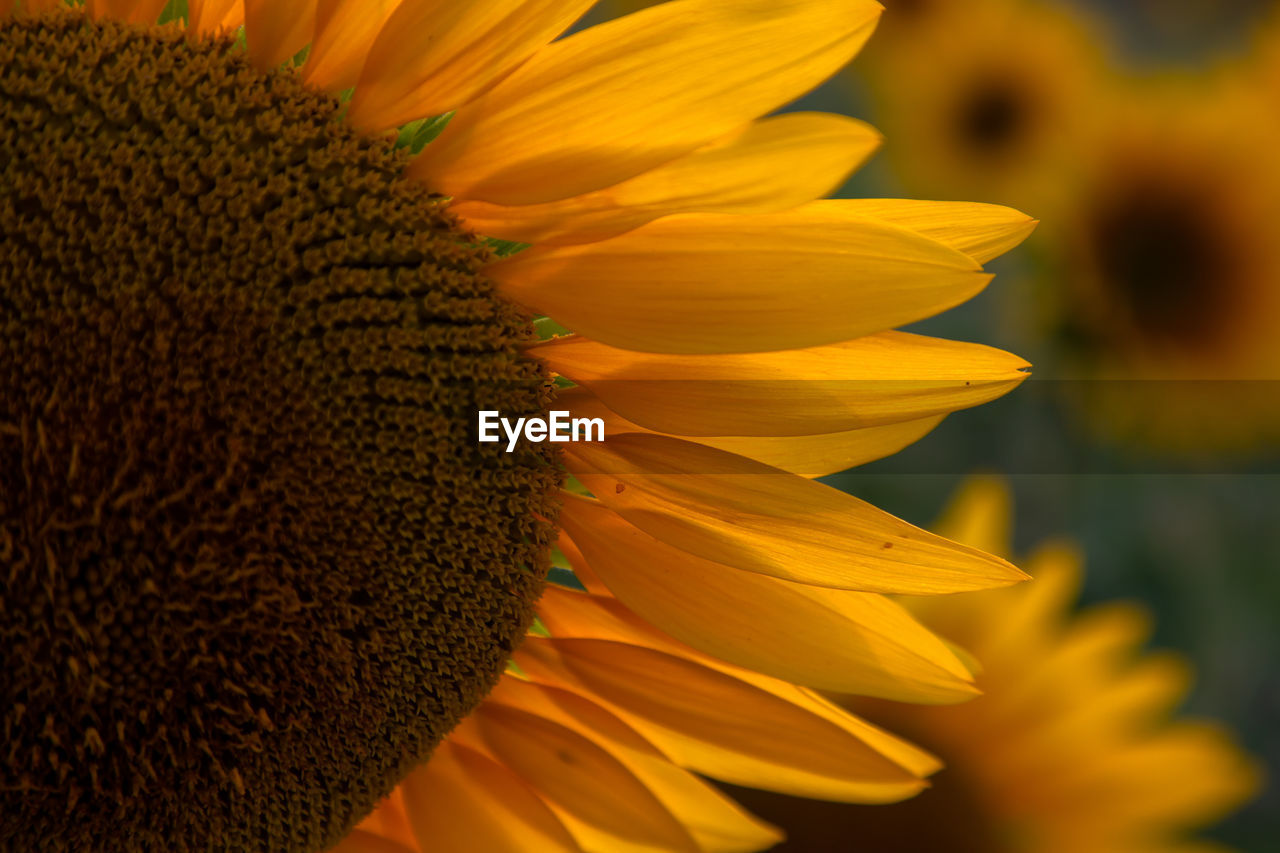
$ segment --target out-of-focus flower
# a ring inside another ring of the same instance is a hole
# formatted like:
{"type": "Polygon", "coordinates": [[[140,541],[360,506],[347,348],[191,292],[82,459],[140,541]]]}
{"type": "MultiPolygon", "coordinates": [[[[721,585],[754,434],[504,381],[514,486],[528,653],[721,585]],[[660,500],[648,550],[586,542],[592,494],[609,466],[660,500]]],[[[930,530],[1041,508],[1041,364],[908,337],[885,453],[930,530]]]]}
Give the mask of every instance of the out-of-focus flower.
{"type": "Polygon", "coordinates": [[[1073,191],[1046,230],[1043,302],[1066,360],[1063,371],[1093,424],[1150,447],[1186,452],[1253,446],[1280,437],[1280,397],[1272,388],[1280,376],[1280,343],[1275,336],[1280,310],[1280,250],[1270,225],[1280,219],[1280,172],[1274,156],[1280,139],[1274,120],[1262,118],[1261,100],[1233,74],[1137,81],[1097,102],[1096,117],[1070,166],[1073,191]]]}
{"type": "MultiPolygon", "coordinates": [[[[1150,630],[1148,611],[1133,603],[1107,603],[1073,615],[1070,609],[1081,579],[1081,558],[1073,545],[1058,543],[1042,546],[1025,562],[1034,580],[1017,588],[905,602],[923,622],[971,654],[982,696],[961,706],[930,707],[863,699],[841,701],[874,721],[888,722],[937,754],[945,766],[917,798],[889,806],[832,808],[747,794],[744,801],[796,833],[793,849],[810,853],[845,850],[850,839],[874,853],[913,853],[926,850],[956,853],[1183,853],[1221,848],[1186,839],[1187,833],[1218,820],[1248,799],[1259,787],[1259,771],[1223,727],[1210,721],[1168,718],[1185,694],[1191,678],[1187,663],[1178,654],[1139,652],[1150,630]]],[[[937,529],[974,546],[1008,554],[1010,546],[1010,495],[1003,481],[982,478],[966,484],[937,529]]]]}
{"type": "Polygon", "coordinates": [[[1052,212],[1068,178],[1059,167],[1071,157],[1077,129],[1083,126],[1097,92],[1108,83],[1104,42],[1095,23],[1080,14],[1022,0],[982,0],[972,3],[937,0],[924,3],[887,3],[883,36],[850,69],[863,79],[872,93],[879,125],[895,140],[889,158],[909,191],[939,197],[974,195],[981,200],[1028,204],[1041,213],[1052,212]],[[895,14],[906,19],[895,25],[895,14]]]}

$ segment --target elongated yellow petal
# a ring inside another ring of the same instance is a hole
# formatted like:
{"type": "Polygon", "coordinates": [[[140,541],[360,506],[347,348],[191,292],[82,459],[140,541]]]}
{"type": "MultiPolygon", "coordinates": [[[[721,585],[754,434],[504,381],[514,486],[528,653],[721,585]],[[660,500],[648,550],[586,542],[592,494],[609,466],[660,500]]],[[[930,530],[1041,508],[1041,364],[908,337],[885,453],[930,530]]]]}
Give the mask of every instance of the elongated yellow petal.
{"type": "Polygon", "coordinates": [[[405,810],[422,851],[438,851],[442,853],[469,853],[480,850],[496,853],[522,853],[529,850],[569,853],[580,849],[570,834],[536,793],[511,770],[463,745],[446,740],[435,749],[428,762],[411,773],[401,784],[405,810]]]}
{"type": "Polygon", "coordinates": [[[601,640],[530,638],[516,655],[519,665],[534,674],[564,679],[595,696],[680,764],[725,781],[828,799],[855,801],[886,801],[899,799],[920,789],[923,782],[827,720],[744,682],[687,660],[650,649],[601,640]]]}
{"type": "Polygon", "coordinates": [[[843,492],[753,461],[687,441],[657,435],[627,434],[610,437],[603,444],[571,443],[565,456],[571,471],[605,504],[651,536],[696,556],[749,571],[813,585],[873,592],[933,594],[1003,586],[1025,578],[1020,571],[1001,559],[921,530],[843,492]]]}
{"type": "Polygon", "coordinates": [[[86,0],[85,7],[90,17],[97,19],[107,18],[136,24],[151,25],[156,23],[168,0],[86,0]]]}
{"type": "Polygon", "coordinates": [[[942,421],[942,415],[887,425],[809,436],[781,436],[710,437],[701,439],[703,443],[730,453],[741,455],[808,478],[815,478],[844,471],[894,454],[924,437],[942,421]]]}
{"type": "Polygon", "coordinates": [[[335,846],[329,849],[326,853],[420,853],[418,851],[399,843],[362,829],[355,829],[345,837],[335,846]]]}
{"type": "MultiPolygon", "coordinates": [[[[606,592],[588,595],[551,586],[540,601],[539,611],[552,636],[613,642],[661,652],[743,683],[809,715],[827,722],[918,778],[937,771],[941,765],[933,756],[851,714],[809,689],[757,672],[739,667],[700,652],[659,631],[606,592]]],[[[578,553],[573,564],[575,570],[592,576],[578,553]]]]}
{"type": "Polygon", "coordinates": [[[1036,228],[1037,221],[1014,209],[997,205],[965,202],[946,202],[892,199],[857,199],[840,202],[859,214],[897,224],[954,247],[982,264],[1008,251],[1023,241],[1036,228]]]}
{"type": "Polygon", "coordinates": [[[663,216],[691,212],[769,213],[797,207],[834,190],[878,145],[882,137],[866,124],[843,116],[817,113],[792,113],[758,121],[732,136],[614,186],[564,200],[532,205],[508,206],[462,200],[451,208],[475,230],[488,236],[543,245],[595,242],[622,234],[663,216]]]}
{"type": "Polygon", "coordinates": [[[971,298],[990,280],[973,260],[957,250],[893,224],[856,216],[820,202],[781,213],[761,215],[689,214],[667,217],[613,239],[579,246],[533,248],[488,266],[487,272],[511,298],[551,316],[577,332],[616,347],[666,353],[734,353],[794,349],[848,340],[929,316],[971,298]]]}
{"type": "Polygon", "coordinates": [[[612,347],[578,336],[554,339],[529,350],[555,371],[588,388],[611,409],[641,426],[671,434],[700,436],[793,435],[828,433],[934,417],[992,400],[1013,389],[1028,376],[1023,359],[990,347],[898,332],[884,332],[841,343],[786,352],[681,356],[644,354],[612,347]]]}
{"type": "Polygon", "coordinates": [[[528,782],[546,798],[584,822],[617,837],[655,846],[660,850],[696,852],[697,845],[687,831],[628,768],[593,741],[577,731],[530,712],[497,703],[484,703],[471,714],[478,732],[494,755],[528,782]]]}
{"type": "Polygon", "coordinates": [[[294,57],[310,42],[314,34],[317,0],[245,0],[245,37],[250,58],[259,69],[271,70],[294,57]]]}
{"type": "Polygon", "coordinates": [[[392,128],[415,119],[446,113],[465,105],[513,71],[581,16],[592,4],[592,0],[467,0],[403,0],[373,40],[349,107],[348,120],[367,133],[392,128]]]}
{"type": "Polygon", "coordinates": [[[582,734],[624,765],[671,813],[693,836],[701,851],[753,851],[763,849],[780,840],[782,835],[773,827],[753,817],[730,799],[686,770],[677,766],[621,719],[587,697],[564,688],[505,678],[485,701],[526,710],[582,734]]]}
{"type": "MultiPolygon", "coordinates": [[[[926,435],[942,420],[942,415],[900,423],[808,436],[722,436],[698,437],[700,443],[752,459],[806,477],[818,477],[848,469],[895,453],[926,435]]],[[[559,394],[556,401],[578,417],[601,418],[605,423],[605,435],[627,432],[651,432],[609,409],[581,385],[559,394]]]]}
{"type": "Polygon", "coordinates": [[[688,555],[651,538],[596,502],[568,500],[560,520],[594,570],[620,600],[658,628],[710,655],[781,679],[821,689],[907,701],[939,703],[962,701],[976,695],[967,671],[942,642],[913,620],[900,606],[879,595],[815,588],[737,570],[688,555]]]}
{"type": "Polygon", "coordinates": [[[534,204],[571,197],[613,185],[693,151],[810,90],[845,65],[870,34],[881,7],[870,0],[677,0],[588,29],[551,45],[462,112],[416,162],[410,172],[446,195],[503,204],[534,204]]]}
{"type": "Polygon", "coordinates": [[[244,24],[244,0],[188,0],[188,21],[186,31],[190,37],[206,36],[227,30],[234,29],[244,24]]]}
{"type": "Polygon", "coordinates": [[[315,35],[302,72],[302,79],[311,86],[337,93],[354,86],[370,52],[370,47],[388,19],[400,4],[402,0],[316,0],[315,35]]]}

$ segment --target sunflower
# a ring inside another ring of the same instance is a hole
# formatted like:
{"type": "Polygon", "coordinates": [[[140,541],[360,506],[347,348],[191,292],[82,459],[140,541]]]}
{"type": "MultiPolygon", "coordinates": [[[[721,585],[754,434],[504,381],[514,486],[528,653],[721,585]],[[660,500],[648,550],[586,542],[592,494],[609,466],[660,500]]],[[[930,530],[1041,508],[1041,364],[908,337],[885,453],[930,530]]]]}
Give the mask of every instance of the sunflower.
{"type": "Polygon", "coordinates": [[[1280,436],[1280,410],[1265,385],[1280,377],[1280,350],[1275,341],[1275,318],[1280,316],[1280,253],[1266,225],[1280,215],[1280,173],[1273,159],[1278,136],[1274,122],[1256,120],[1262,109],[1256,95],[1233,74],[1190,80],[1176,78],[1138,80],[1098,106],[1099,117],[1079,151],[1074,191],[1058,217],[1050,267],[1060,274],[1051,315],[1072,375],[1090,380],[1072,384],[1096,424],[1114,435],[1173,452],[1250,449],[1280,436]]]}
{"type": "MultiPolygon", "coordinates": [[[[1189,688],[1190,669],[1180,655],[1138,652],[1149,631],[1149,613],[1136,604],[1114,602],[1096,605],[1074,616],[1069,610],[1082,576],[1079,551],[1066,542],[1043,545],[1025,563],[1034,580],[1015,588],[906,602],[923,623],[962,647],[980,663],[977,682],[984,694],[970,703],[947,708],[848,698],[840,702],[875,720],[890,720],[946,763],[932,787],[911,801],[877,808],[784,802],[748,795],[746,802],[798,829],[795,850],[846,850],[849,836],[874,853],[929,850],[983,853],[1125,853],[1222,849],[1186,838],[1188,832],[1216,821],[1249,799],[1259,787],[1259,770],[1220,725],[1207,721],[1167,718],[1189,688]]],[[[974,546],[1008,554],[1010,543],[1010,494],[1003,481],[978,478],[963,488],[937,529],[974,546]]]]}
{"type": "Polygon", "coordinates": [[[21,850],[320,849],[335,843],[450,735],[399,796],[436,778],[537,811],[545,837],[587,848],[749,849],[774,837],[686,771],[839,799],[877,802],[912,794],[933,765],[929,757],[813,697],[814,687],[910,701],[957,702],[975,693],[964,662],[882,593],[943,593],[1008,585],[1023,575],[1003,560],[924,532],[809,478],[896,451],[952,412],[1003,395],[1025,378],[1021,359],[983,347],[891,331],[968,299],[989,281],[980,264],[1020,242],[1034,223],[1006,207],[883,200],[820,201],[879,141],[870,127],[840,116],[800,113],[761,118],[836,73],[871,33],[880,7],[869,0],[680,0],[559,38],[592,4],[586,0],[196,2],[22,0],[0,4],[0,477],[6,759],[0,774],[0,838],[21,850]],[[497,446],[477,441],[477,413],[544,418],[555,405],[608,423],[607,442],[497,446]],[[583,796],[604,779],[624,786],[631,812],[583,796]],[[545,585],[555,549],[564,557],[580,590],[545,585]],[[794,743],[760,725],[770,718],[798,727],[794,743]]]}
{"type": "Polygon", "coordinates": [[[895,144],[889,152],[895,172],[911,191],[943,197],[978,197],[1003,203],[1036,205],[1037,211],[1053,210],[1070,174],[1059,167],[1075,148],[1074,134],[1089,114],[1096,91],[1105,86],[1109,73],[1103,46],[1107,40],[1102,28],[1078,9],[1068,10],[1023,0],[983,0],[976,2],[887,3],[886,26],[892,37],[878,43],[853,67],[870,91],[878,122],[895,144]]]}

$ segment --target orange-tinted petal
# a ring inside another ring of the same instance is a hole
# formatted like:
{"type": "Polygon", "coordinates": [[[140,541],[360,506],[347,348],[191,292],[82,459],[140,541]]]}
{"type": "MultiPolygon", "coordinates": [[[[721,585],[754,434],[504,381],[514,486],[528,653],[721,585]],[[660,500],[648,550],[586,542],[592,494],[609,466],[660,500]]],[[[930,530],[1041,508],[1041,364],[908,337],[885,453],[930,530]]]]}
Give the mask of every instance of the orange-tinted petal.
{"type": "Polygon", "coordinates": [[[745,570],[814,585],[873,592],[932,594],[1004,586],[1026,577],[1002,559],[930,534],[836,489],[716,449],[664,436],[631,433],[609,437],[603,444],[579,443],[567,445],[566,459],[571,471],[605,504],[648,534],[693,555],[745,570]]]}
{"type": "Polygon", "coordinates": [[[844,65],[868,37],[880,11],[879,4],[864,0],[677,0],[588,29],[548,46],[493,89],[461,111],[411,168],[411,173],[445,195],[504,204],[535,204],[571,197],[613,185],[693,151],[812,89],[844,65]]]}
{"type": "Polygon", "coordinates": [[[503,765],[463,745],[446,740],[435,749],[427,763],[412,772],[401,785],[406,813],[422,850],[437,853],[469,853],[480,850],[495,853],[523,853],[530,850],[570,853],[580,849],[568,831],[535,791],[515,773],[503,765]]]}
{"type": "Polygon", "coordinates": [[[590,193],[548,203],[514,206],[462,200],[451,209],[476,231],[492,237],[544,245],[592,242],[613,237],[665,216],[690,212],[768,213],[794,208],[834,190],[877,146],[881,138],[872,128],[851,118],[821,113],[791,113],[759,121],[702,149],[616,185],[590,193]]]}
{"type": "Polygon", "coordinates": [[[733,569],[688,555],[653,539],[598,503],[576,500],[568,501],[560,520],[592,568],[622,602],[653,625],[701,651],[743,667],[796,683],[827,690],[919,702],[956,702],[975,696],[968,672],[943,643],[912,619],[900,606],[879,595],[818,588],[733,569]]]}
{"type": "Polygon", "coordinates": [[[249,56],[256,66],[263,70],[270,70],[293,58],[311,41],[314,33],[317,0],[245,0],[245,35],[249,56]]]}
{"type": "Polygon", "coordinates": [[[1012,390],[1025,379],[1027,363],[1019,357],[985,346],[898,332],[885,332],[835,344],[785,352],[666,356],[619,349],[579,336],[561,337],[533,347],[528,351],[555,371],[588,388],[612,410],[643,427],[671,434],[701,436],[772,436],[829,433],[933,417],[986,402],[1012,390]]]}
{"type": "Polygon", "coordinates": [[[969,299],[990,280],[977,264],[962,252],[897,225],[863,217],[822,201],[784,212],[760,215],[686,214],[664,218],[613,239],[577,246],[532,248],[489,266],[486,270],[508,296],[593,339],[616,347],[662,353],[735,353],[796,349],[847,340],[927,317],[969,299]]]}
{"type": "Polygon", "coordinates": [[[592,0],[466,0],[403,0],[371,43],[349,107],[348,118],[356,127],[369,132],[396,127],[409,121],[452,111],[474,99],[513,71],[592,6],[592,0]]]}

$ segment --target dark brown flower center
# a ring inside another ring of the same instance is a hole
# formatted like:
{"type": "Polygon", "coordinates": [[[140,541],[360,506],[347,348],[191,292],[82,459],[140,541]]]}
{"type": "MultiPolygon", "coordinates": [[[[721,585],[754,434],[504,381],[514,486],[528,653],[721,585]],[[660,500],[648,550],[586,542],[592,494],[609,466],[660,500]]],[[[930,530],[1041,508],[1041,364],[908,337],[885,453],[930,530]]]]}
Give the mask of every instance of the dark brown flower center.
{"type": "Polygon", "coordinates": [[[486,256],[431,194],[400,179],[406,159],[388,141],[363,139],[342,125],[340,103],[302,88],[291,72],[259,73],[231,40],[187,42],[179,32],[138,29],[63,13],[0,22],[0,665],[0,835],[7,850],[318,850],[334,842],[484,696],[526,628],[545,573],[558,469],[545,444],[496,453],[473,438],[478,407],[516,416],[543,414],[550,395],[542,370],[518,354],[528,317],[498,297],[479,271],[486,256]]]}
{"type": "Polygon", "coordinates": [[[1023,92],[1013,83],[993,76],[972,87],[959,102],[954,121],[954,134],[963,148],[979,156],[990,157],[1002,156],[1017,143],[1026,130],[1030,118],[1029,105],[1023,92]]]}
{"type": "Polygon", "coordinates": [[[1212,342],[1230,311],[1237,259],[1226,230],[1214,221],[1214,209],[1195,193],[1181,193],[1159,181],[1128,177],[1123,191],[1099,205],[1090,218],[1087,235],[1105,296],[1127,319],[1133,329],[1151,342],[1183,347],[1212,342]]]}

